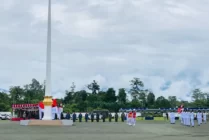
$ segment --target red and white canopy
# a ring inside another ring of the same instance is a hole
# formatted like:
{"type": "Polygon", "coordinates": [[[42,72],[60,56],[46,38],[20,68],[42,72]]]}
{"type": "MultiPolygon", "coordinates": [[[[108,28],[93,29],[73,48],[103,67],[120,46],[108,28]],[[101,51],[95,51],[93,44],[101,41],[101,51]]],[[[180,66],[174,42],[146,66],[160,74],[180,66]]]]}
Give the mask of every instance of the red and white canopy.
{"type": "Polygon", "coordinates": [[[40,106],[37,104],[13,104],[12,107],[13,109],[17,109],[30,108],[38,108],[40,106]]]}

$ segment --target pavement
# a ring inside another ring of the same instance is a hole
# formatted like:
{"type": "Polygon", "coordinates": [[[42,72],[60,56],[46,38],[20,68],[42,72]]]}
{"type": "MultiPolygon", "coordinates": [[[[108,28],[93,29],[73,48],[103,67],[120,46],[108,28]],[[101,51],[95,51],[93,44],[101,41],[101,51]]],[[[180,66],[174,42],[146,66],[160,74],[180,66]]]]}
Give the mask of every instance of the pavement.
{"type": "Polygon", "coordinates": [[[202,126],[189,127],[183,126],[178,123],[173,125],[168,122],[162,121],[139,121],[136,126],[129,126],[124,123],[120,122],[116,123],[114,122],[108,123],[110,122],[104,122],[106,123],[101,122],[97,123],[98,122],[90,123],[92,122],[84,123],[86,122],[79,123],[75,123],[75,126],[67,127],[33,126],[20,126],[18,122],[0,121],[0,140],[71,140],[73,139],[80,140],[134,140],[138,139],[145,140],[204,140],[209,140],[209,123],[200,125],[202,126]]]}

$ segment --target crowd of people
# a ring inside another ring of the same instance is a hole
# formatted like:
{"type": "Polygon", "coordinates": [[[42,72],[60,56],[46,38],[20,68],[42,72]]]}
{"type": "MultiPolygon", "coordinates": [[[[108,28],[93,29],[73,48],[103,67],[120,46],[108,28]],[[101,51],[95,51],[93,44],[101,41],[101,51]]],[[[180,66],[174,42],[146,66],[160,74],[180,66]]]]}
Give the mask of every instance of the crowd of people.
{"type": "MultiPolygon", "coordinates": [[[[111,122],[112,122],[113,118],[115,122],[118,122],[119,118],[119,117],[118,113],[115,113],[114,117],[110,112],[107,116],[105,113],[101,114],[97,113],[85,113],[84,117],[81,112],[80,114],[79,112],[78,116],[75,112],[73,114],[67,113],[65,118],[69,120],[72,119],[74,123],[75,122],[76,122],[77,119],[80,122],[82,122],[84,118],[85,123],[86,122],[90,121],[93,122],[96,120],[96,122],[99,122],[100,120],[101,119],[104,123],[108,117],[108,121],[111,122]]],[[[126,118],[125,113],[122,113],[120,117],[122,122],[124,122],[126,118]]]]}
{"type": "MultiPolygon", "coordinates": [[[[183,110],[180,114],[180,120],[182,125],[190,127],[194,127],[195,125],[195,121],[193,120],[197,120],[198,126],[199,126],[204,123],[206,124],[207,120],[207,113],[204,111],[199,111],[195,112],[192,110],[183,110]]],[[[175,124],[175,112],[170,112],[169,118],[170,116],[170,122],[171,124],[175,124]]]]}
{"type": "MultiPolygon", "coordinates": [[[[75,122],[78,120],[78,122],[83,122],[81,121],[89,122],[87,121],[95,122],[93,121],[100,122],[101,119],[103,123],[104,122],[107,121],[111,122],[113,121],[117,122],[120,120],[121,122],[125,122],[126,120],[127,125],[131,126],[135,126],[136,124],[136,119],[137,117],[136,112],[137,111],[133,110],[125,113],[123,112],[119,117],[118,113],[115,113],[114,116],[110,113],[108,114],[102,113],[104,114],[96,113],[85,113],[85,115],[84,115],[81,113],[78,114],[74,113],[73,114],[67,113],[65,117],[65,119],[72,120],[75,122]]],[[[180,123],[185,126],[192,127],[196,126],[195,125],[195,120],[197,120],[197,124],[200,126],[202,124],[207,122],[207,113],[204,111],[199,111],[195,112],[192,110],[182,110],[179,117],[180,123]]],[[[178,112],[172,111],[169,113],[164,114],[166,115],[167,119],[169,119],[171,124],[175,124],[176,122],[176,113],[178,112]]]]}
{"type": "Polygon", "coordinates": [[[102,120],[102,122],[106,122],[107,121],[111,122],[113,121],[118,122],[120,120],[121,122],[125,122],[126,121],[128,125],[133,126],[137,125],[136,124],[136,111],[134,110],[124,113],[123,111],[119,117],[118,113],[115,113],[114,116],[110,112],[107,116],[105,113],[101,114],[97,113],[85,113],[85,115],[84,115],[81,113],[78,114],[74,113],[73,114],[67,113],[65,119],[69,120],[72,119],[74,123],[75,122],[78,120],[78,122],[83,122],[81,121],[89,122],[87,121],[95,122],[93,121],[100,122],[98,121],[102,120]]]}

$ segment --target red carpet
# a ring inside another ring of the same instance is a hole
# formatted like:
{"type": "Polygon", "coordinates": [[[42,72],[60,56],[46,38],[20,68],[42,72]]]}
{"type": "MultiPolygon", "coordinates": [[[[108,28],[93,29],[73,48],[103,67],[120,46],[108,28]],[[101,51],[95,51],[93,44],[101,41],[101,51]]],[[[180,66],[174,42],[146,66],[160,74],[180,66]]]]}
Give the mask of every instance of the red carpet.
{"type": "MultiPolygon", "coordinates": [[[[11,121],[16,121],[25,120],[23,118],[12,118],[11,121]]],[[[27,119],[26,117],[26,120],[36,120],[32,118],[31,119],[27,119]]]]}

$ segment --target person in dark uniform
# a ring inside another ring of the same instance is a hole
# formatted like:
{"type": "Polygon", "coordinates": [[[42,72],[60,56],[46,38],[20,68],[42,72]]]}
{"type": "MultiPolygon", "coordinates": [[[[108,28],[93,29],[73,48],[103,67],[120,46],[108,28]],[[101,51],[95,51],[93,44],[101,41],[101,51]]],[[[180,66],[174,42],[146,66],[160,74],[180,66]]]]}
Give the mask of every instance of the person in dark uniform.
{"type": "Polygon", "coordinates": [[[97,113],[96,116],[96,121],[99,122],[99,113],[97,113]]]}
{"type": "Polygon", "coordinates": [[[112,118],[112,114],[110,112],[109,114],[109,122],[111,122],[112,118]]]}
{"type": "Polygon", "coordinates": [[[80,113],[78,117],[79,117],[79,122],[82,122],[82,114],[80,113]]]}
{"type": "Polygon", "coordinates": [[[69,120],[70,120],[71,117],[69,111],[66,115],[66,119],[69,120]]]}
{"type": "Polygon", "coordinates": [[[123,123],[125,119],[125,115],[124,112],[122,112],[121,116],[121,120],[123,123]]]}
{"type": "Polygon", "coordinates": [[[116,111],[115,116],[115,122],[118,122],[118,115],[116,111]]]}
{"type": "Polygon", "coordinates": [[[89,117],[87,112],[85,115],[85,123],[86,121],[87,123],[89,118],[87,117],[89,117]]]}
{"type": "Polygon", "coordinates": [[[94,122],[94,113],[91,113],[91,122],[94,122]]]}
{"type": "Polygon", "coordinates": [[[166,117],[168,121],[169,116],[168,118],[168,112],[166,112],[166,117]]]}
{"type": "Polygon", "coordinates": [[[64,116],[62,112],[61,114],[61,120],[65,119],[64,118],[64,116]]]}
{"type": "Polygon", "coordinates": [[[53,116],[53,120],[57,120],[57,113],[54,113],[56,114],[52,113],[55,115],[53,116]]]}
{"type": "Polygon", "coordinates": [[[75,111],[72,116],[73,118],[73,122],[76,122],[77,115],[76,117],[75,111]]]}
{"type": "Polygon", "coordinates": [[[105,122],[105,120],[106,116],[104,112],[102,115],[103,122],[105,122]]]}

